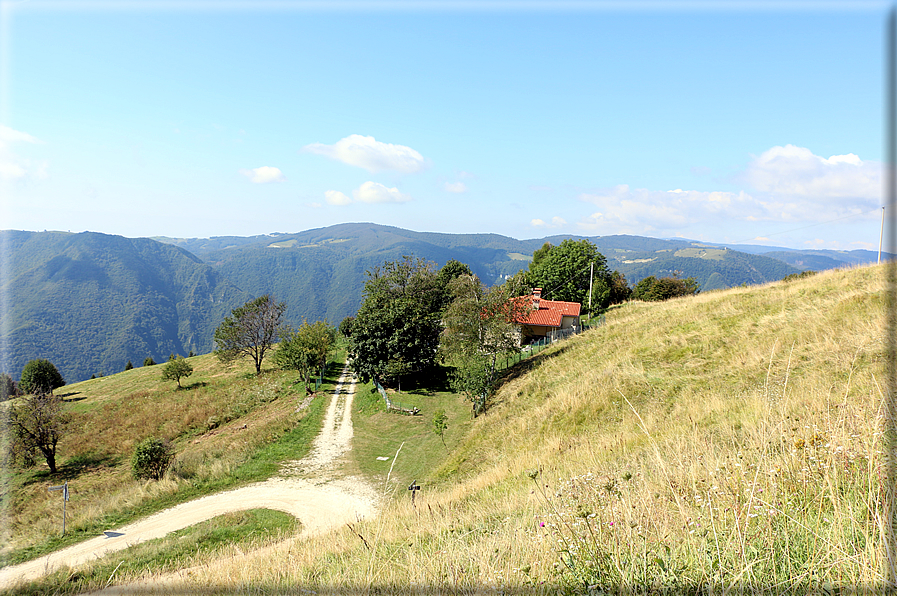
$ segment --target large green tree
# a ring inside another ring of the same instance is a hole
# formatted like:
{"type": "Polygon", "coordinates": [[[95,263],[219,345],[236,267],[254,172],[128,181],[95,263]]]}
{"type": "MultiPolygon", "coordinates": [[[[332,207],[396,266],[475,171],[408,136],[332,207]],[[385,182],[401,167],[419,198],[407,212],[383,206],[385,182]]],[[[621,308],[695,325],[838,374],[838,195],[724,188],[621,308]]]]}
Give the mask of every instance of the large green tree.
{"type": "Polygon", "coordinates": [[[424,370],[434,365],[439,340],[441,311],[444,303],[442,287],[432,265],[420,259],[406,256],[399,260],[387,262],[368,271],[363,294],[363,301],[354,321],[350,346],[350,354],[353,370],[364,380],[371,378],[383,379],[390,374],[424,370]]]}
{"type": "Polygon", "coordinates": [[[307,389],[312,375],[323,369],[334,346],[336,337],[336,329],[324,321],[318,321],[312,324],[304,321],[297,331],[289,327],[284,328],[281,333],[281,341],[274,353],[273,360],[279,367],[299,371],[307,389]]]}
{"type": "Polygon", "coordinates": [[[585,310],[591,305],[592,312],[602,311],[614,302],[625,300],[625,292],[620,292],[619,279],[615,280],[612,273],[608,270],[606,260],[593,243],[586,239],[575,240],[566,239],[556,246],[546,243],[534,252],[533,259],[528,270],[522,271],[505,283],[519,295],[523,295],[535,287],[542,287],[542,297],[546,299],[580,303],[585,310]]]}
{"type": "Polygon", "coordinates": [[[49,360],[43,359],[33,359],[26,363],[22,371],[20,381],[18,385],[20,390],[25,393],[40,394],[51,394],[57,388],[64,386],[65,382],[58,370],[49,360]]]}
{"type": "Polygon", "coordinates": [[[282,325],[283,314],[287,304],[283,302],[278,303],[269,293],[234,309],[216,329],[214,335],[215,353],[222,362],[229,362],[241,357],[249,357],[253,360],[257,375],[261,374],[261,366],[265,355],[277,341],[279,331],[282,325]]]}
{"type": "Polygon", "coordinates": [[[57,472],[56,457],[58,443],[62,436],[69,419],[63,408],[62,400],[47,392],[31,392],[33,393],[12,403],[6,412],[5,420],[8,431],[9,447],[12,460],[29,465],[33,464],[35,451],[40,451],[53,475],[57,472]]]}
{"type": "Polygon", "coordinates": [[[524,314],[530,303],[525,301],[513,300],[504,286],[487,289],[475,275],[462,275],[449,284],[453,300],[445,312],[443,319],[445,327],[441,334],[440,353],[442,361],[454,368],[450,378],[454,390],[466,396],[473,406],[473,415],[486,412],[488,399],[495,387],[499,373],[497,362],[519,350],[519,328],[514,321],[524,314]]]}

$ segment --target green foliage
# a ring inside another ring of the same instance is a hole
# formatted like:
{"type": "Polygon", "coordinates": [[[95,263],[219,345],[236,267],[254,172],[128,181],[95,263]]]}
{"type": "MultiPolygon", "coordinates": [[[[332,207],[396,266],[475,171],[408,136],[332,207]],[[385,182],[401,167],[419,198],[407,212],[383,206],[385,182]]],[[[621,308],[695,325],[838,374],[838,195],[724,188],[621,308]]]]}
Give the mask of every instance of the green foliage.
{"type": "Polygon", "coordinates": [[[381,378],[386,372],[390,361],[403,361],[410,371],[420,371],[433,366],[439,341],[441,309],[443,305],[443,293],[431,264],[405,255],[401,260],[387,262],[368,271],[364,292],[364,300],[355,320],[350,348],[353,370],[365,381],[373,377],[381,378]]]}
{"type": "Polygon", "coordinates": [[[126,371],[131,370],[134,368],[132,362],[129,360],[128,360],[125,366],[124,370],[126,371]]]}
{"type": "Polygon", "coordinates": [[[0,373],[0,401],[5,401],[18,395],[18,388],[16,383],[8,373],[0,373]]]}
{"type": "Polygon", "coordinates": [[[522,315],[529,303],[515,299],[507,294],[507,287],[501,286],[487,290],[476,276],[462,275],[449,284],[453,300],[446,310],[443,319],[445,327],[441,335],[440,354],[442,361],[454,368],[449,380],[454,390],[465,395],[473,405],[474,415],[486,411],[486,402],[496,383],[498,376],[497,361],[519,351],[519,330],[514,320],[522,315]]]}
{"type": "Polygon", "coordinates": [[[432,426],[434,433],[438,435],[442,441],[444,446],[445,446],[444,434],[448,427],[447,422],[448,417],[443,409],[437,409],[434,413],[432,421],[432,426]]]}
{"type": "Polygon", "coordinates": [[[611,275],[610,284],[610,295],[609,304],[620,304],[630,299],[632,292],[624,275],[618,271],[615,270],[611,275]]]}
{"type": "Polygon", "coordinates": [[[151,356],[144,358],[143,365],[144,367],[148,366],[152,366],[156,364],[154,360],[151,356]]]}
{"type": "Polygon", "coordinates": [[[576,240],[564,239],[559,246],[552,246],[547,243],[534,254],[534,258],[526,277],[531,287],[541,287],[543,291],[542,296],[547,299],[580,303],[585,309],[589,303],[589,294],[590,282],[592,287],[591,301],[592,311],[601,311],[611,304],[613,281],[604,257],[593,243],[586,239],[576,240]],[[594,264],[593,270],[589,264],[594,264]]]}
{"type": "Polygon", "coordinates": [[[662,301],[667,299],[689,295],[695,295],[698,291],[698,284],[694,278],[679,279],[678,277],[666,277],[658,279],[653,276],[650,276],[638,282],[632,292],[632,298],[645,301],[662,301]]]}
{"type": "Polygon", "coordinates": [[[221,361],[226,363],[245,356],[252,358],[258,376],[261,372],[261,365],[265,355],[277,340],[279,330],[282,325],[283,314],[286,309],[286,303],[277,303],[269,293],[233,310],[216,329],[214,335],[215,353],[221,361]]]}
{"type": "Polygon", "coordinates": [[[817,271],[810,270],[806,270],[799,273],[793,273],[786,276],[781,280],[784,282],[789,282],[810,277],[817,274],[817,271]]]}
{"type": "Polygon", "coordinates": [[[57,472],[56,459],[57,445],[65,431],[66,425],[69,421],[69,417],[62,407],[62,400],[48,393],[40,393],[31,394],[11,405],[6,411],[4,425],[9,430],[8,459],[13,463],[17,463],[27,467],[33,465],[37,451],[41,452],[52,474],[57,472]]]}
{"type": "Polygon", "coordinates": [[[340,334],[344,337],[349,338],[352,336],[353,329],[354,325],[355,317],[349,316],[343,319],[339,325],[338,329],[340,334]]]}
{"type": "Polygon", "coordinates": [[[174,449],[169,440],[151,437],[140,442],[135,449],[131,461],[131,467],[133,476],[138,479],[149,479],[160,480],[174,458],[174,449]]]}
{"type": "Polygon", "coordinates": [[[285,369],[298,370],[308,388],[312,374],[319,372],[326,366],[327,360],[334,347],[336,336],[336,330],[324,321],[319,321],[309,325],[305,320],[297,331],[287,326],[280,331],[282,339],[279,346],[274,353],[273,360],[280,368],[285,369]]]}
{"type": "Polygon", "coordinates": [[[161,376],[162,380],[175,380],[179,389],[181,388],[181,379],[191,376],[193,372],[193,367],[182,357],[178,356],[167,363],[163,368],[161,376]]]}
{"type": "Polygon", "coordinates": [[[20,390],[26,393],[43,394],[51,393],[57,388],[64,386],[65,382],[62,376],[57,369],[49,360],[43,359],[36,359],[28,361],[22,371],[19,386],[20,390]]]}

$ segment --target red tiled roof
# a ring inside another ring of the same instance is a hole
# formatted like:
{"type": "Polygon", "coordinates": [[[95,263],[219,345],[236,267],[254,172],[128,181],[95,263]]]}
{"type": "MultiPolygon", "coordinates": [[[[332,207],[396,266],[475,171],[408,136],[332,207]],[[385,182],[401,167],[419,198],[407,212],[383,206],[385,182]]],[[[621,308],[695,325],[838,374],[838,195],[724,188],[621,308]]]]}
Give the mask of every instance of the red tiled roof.
{"type": "Polygon", "coordinates": [[[524,325],[555,327],[561,327],[562,320],[564,316],[575,317],[579,317],[581,306],[579,303],[538,299],[538,309],[532,307],[536,301],[532,296],[525,296],[514,299],[517,301],[526,301],[527,308],[523,316],[518,316],[514,322],[524,325]]]}

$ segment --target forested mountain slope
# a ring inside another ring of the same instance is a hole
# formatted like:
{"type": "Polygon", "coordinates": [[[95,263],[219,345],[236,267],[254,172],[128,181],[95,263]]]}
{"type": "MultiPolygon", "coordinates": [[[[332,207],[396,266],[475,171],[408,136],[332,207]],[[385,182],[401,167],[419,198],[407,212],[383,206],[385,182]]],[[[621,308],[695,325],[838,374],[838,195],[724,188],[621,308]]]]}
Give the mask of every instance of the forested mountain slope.
{"type": "Polygon", "coordinates": [[[170,353],[206,352],[211,350],[213,327],[235,306],[245,301],[249,295],[227,282],[219,273],[185,250],[146,239],[134,239],[96,233],[28,232],[2,231],[0,240],[6,261],[10,265],[0,287],[6,302],[2,332],[8,360],[4,365],[15,377],[29,359],[47,358],[54,362],[68,381],[82,380],[94,374],[120,372],[128,360],[138,367],[148,355],[163,362],[170,353]]]}

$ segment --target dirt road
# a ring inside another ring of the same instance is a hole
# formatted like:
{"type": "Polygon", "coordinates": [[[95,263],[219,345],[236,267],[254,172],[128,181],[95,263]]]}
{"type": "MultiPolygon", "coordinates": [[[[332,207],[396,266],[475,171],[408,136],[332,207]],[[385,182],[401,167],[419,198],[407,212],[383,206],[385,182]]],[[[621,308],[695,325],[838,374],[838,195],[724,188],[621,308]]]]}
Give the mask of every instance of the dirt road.
{"type": "Polygon", "coordinates": [[[307,458],[286,463],[277,477],[241,488],[212,495],[182,504],[103,535],[25,563],[0,569],[0,590],[9,587],[20,581],[35,579],[62,566],[75,566],[138,543],[156,538],[228,512],[257,508],[266,508],[283,511],[297,517],[303,525],[301,536],[316,535],[376,513],[377,494],[372,487],[359,478],[337,476],[337,466],[341,458],[349,449],[353,434],[351,411],[356,383],[345,368],[331,399],[322,428],[307,458]]]}

